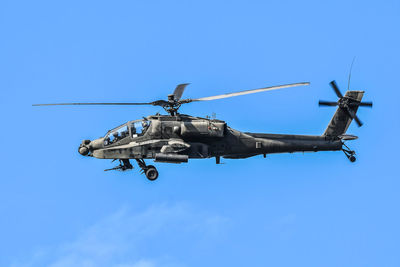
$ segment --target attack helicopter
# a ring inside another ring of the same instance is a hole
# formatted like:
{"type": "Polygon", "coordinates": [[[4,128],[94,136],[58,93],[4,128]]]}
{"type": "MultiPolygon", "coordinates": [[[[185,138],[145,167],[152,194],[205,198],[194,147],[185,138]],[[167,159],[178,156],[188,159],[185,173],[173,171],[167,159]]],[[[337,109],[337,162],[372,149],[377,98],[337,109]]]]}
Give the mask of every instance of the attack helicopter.
{"type": "Polygon", "coordinates": [[[167,100],[160,100],[144,103],[70,103],[44,104],[35,104],[32,106],[81,105],[149,105],[162,107],[168,114],[164,115],[158,114],[127,122],[107,132],[104,137],[93,140],[83,140],[78,149],[79,153],[83,156],[105,159],[119,160],[119,166],[104,171],[115,170],[124,171],[134,169],[129,159],[134,159],[139,167],[149,180],[153,181],[157,179],[159,174],[155,166],[146,164],[145,160],[153,158],[155,162],[176,163],[186,163],[190,159],[203,159],[215,157],[216,164],[221,164],[221,158],[232,159],[240,159],[275,153],[310,152],[325,151],[337,151],[342,150],[351,163],[356,161],[355,152],[345,145],[344,141],[357,139],[357,136],[345,134],[353,118],[360,127],[362,123],[356,114],[358,107],[372,107],[372,102],[361,102],[365,91],[347,91],[343,96],[334,80],[330,84],[338,98],[338,101],[319,101],[319,106],[338,106],[323,135],[296,135],[261,133],[242,132],[229,127],[225,121],[213,118],[204,118],[182,114],[178,112],[181,105],[195,102],[208,101],[298,86],[310,85],[310,82],[295,83],[242,91],[213,96],[194,99],[182,99],[183,93],[188,83],[178,85],[172,94],[169,94],[167,100]]]}

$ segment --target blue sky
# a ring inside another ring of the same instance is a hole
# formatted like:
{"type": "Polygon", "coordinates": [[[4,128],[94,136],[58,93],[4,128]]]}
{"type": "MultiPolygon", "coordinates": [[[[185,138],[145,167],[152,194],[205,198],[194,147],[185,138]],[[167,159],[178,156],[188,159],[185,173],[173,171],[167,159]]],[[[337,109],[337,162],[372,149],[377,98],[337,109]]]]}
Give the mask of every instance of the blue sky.
{"type": "Polygon", "coordinates": [[[183,266],[400,266],[400,257],[398,251],[400,235],[398,155],[399,143],[396,139],[399,131],[398,78],[400,68],[399,1],[181,1],[4,1],[0,1],[0,86],[2,95],[0,99],[2,139],[0,194],[0,266],[132,266],[136,267],[183,266]],[[149,182],[135,170],[128,172],[102,172],[115,165],[108,161],[82,157],[76,151],[81,140],[97,138],[119,124],[161,111],[154,107],[68,107],[34,108],[31,103],[82,101],[147,101],[164,98],[180,83],[191,82],[183,96],[194,98],[241,90],[294,82],[310,81],[312,85],[211,102],[191,104],[182,107],[181,112],[202,116],[215,114],[235,129],[254,132],[322,134],[334,112],[334,108],[318,108],[318,99],[335,100],[335,96],[328,83],[335,78],[341,90],[345,91],[350,64],[355,55],[356,59],[352,72],[351,89],[366,91],[364,100],[374,100],[374,109],[361,109],[358,114],[365,124],[361,129],[352,124],[348,132],[361,138],[348,144],[359,153],[357,163],[351,164],[341,152],[270,155],[243,160],[222,160],[226,164],[216,165],[214,160],[194,160],[185,165],[156,164],[161,174],[157,182],[149,182]]]}

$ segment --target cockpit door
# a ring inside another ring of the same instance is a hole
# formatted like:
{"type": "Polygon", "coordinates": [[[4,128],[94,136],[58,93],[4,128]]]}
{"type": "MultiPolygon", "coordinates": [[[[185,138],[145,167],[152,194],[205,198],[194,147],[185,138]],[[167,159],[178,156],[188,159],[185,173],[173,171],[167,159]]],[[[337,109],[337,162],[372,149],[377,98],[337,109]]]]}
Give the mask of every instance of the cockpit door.
{"type": "Polygon", "coordinates": [[[157,120],[153,120],[151,126],[152,126],[150,130],[150,135],[154,138],[161,138],[161,122],[157,120]]]}

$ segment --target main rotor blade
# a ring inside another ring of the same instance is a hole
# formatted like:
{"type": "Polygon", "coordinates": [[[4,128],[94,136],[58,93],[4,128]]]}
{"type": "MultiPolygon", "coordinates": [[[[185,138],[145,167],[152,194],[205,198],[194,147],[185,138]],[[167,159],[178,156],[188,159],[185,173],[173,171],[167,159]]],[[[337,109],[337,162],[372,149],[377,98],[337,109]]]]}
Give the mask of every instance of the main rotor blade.
{"type": "Polygon", "coordinates": [[[181,98],[184,91],[187,85],[189,85],[189,83],[185,83],[183,84],[179,84],[175,89],[173,95],[174,93],[174,99],[178,101],[181,98]]]}
{"type": "Polygon", "coordinates": [[[338,88],[337,84],[336,84],[335,80],[334,80],[330,82],[331,87],[333,88],[336,94],[339,98],[342,98],[343,96],[338,88]]]}
{"type": "Polygon", "coordinates": [[[31,106],[49,106],[66,105],[155,105],[152,103],[51,103],[49,104],[34,104],[31,106]]]}
{"type": "Polygon", "coordinates": [[[326,101],[320,100],[319,102],[319,106],[336,106],[339,104],[336,102],[326,101]]]}
{"type": "Polygon", "coordinates": [[[311,83],[307,82],[303,82],[301,83],[296,83],[283,85],[267,87],[263,88],[249,90],[241,91],[233,93],[229,93],[220,95],[213,96],[200,98],[196,99],[190,99],[182,100],[182,102],[203,101],[214,100],[219,99],[226,98],[243,95],[261,92],[286,88],[290,87],[308,85],[311,83]]]}
{"type": "Polygon", "coordinates": [[[359,106],[370,107],[374,106],[373,105],[373,103],[371,102],[361,102],[360,101],[359,106]]]}

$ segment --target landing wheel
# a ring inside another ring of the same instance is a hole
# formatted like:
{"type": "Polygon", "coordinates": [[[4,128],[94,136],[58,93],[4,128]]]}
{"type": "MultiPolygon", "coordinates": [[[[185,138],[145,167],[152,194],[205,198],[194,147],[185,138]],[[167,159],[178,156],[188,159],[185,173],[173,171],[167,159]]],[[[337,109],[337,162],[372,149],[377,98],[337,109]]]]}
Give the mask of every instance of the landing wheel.
{"type": "Polygon", "coordinates": [[[147,167],[147,171],[146,169],[145,174],[148,180],[153,181],[157,179],[158,177],[158,172],[156,168],[152,165],[148,165],[147,167]]]}
{"type": "Polygon", "coordinates": [[[356,161],[356,157],[354,156],[356,153],[343,143],[342,144],[345,148],[342,147],[342,150],[346,156],[350,161],[350,162],[354,162],[356,161]]]}

